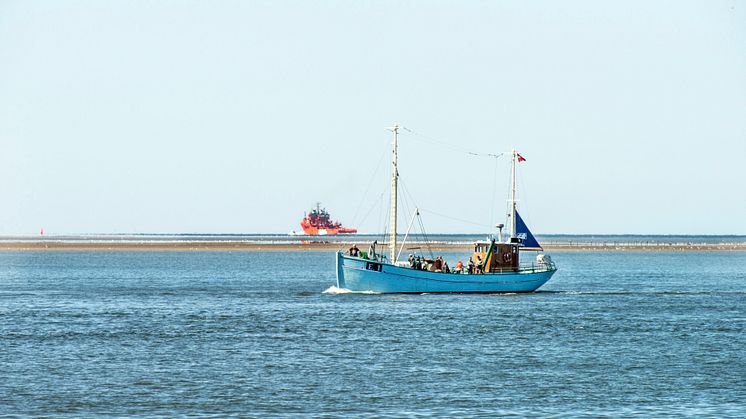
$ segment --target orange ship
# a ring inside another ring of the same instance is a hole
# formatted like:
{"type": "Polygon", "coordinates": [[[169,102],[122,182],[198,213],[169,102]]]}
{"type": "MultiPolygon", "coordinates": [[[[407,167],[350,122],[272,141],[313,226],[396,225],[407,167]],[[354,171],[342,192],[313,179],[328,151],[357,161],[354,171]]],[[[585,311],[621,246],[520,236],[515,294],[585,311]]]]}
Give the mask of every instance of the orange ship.
{"type": "Polygon", "coordinates": [[[331,221],[329,213],[324,209],[320,207],[320,203],[317,203],[316,208],[311,210],[301,221],[300,224],[305,234],[310,235],[326,235],[349,234],[353,234],[357,233],[357,229],[343,227],[341,223],[336,221],[331,221]]]}

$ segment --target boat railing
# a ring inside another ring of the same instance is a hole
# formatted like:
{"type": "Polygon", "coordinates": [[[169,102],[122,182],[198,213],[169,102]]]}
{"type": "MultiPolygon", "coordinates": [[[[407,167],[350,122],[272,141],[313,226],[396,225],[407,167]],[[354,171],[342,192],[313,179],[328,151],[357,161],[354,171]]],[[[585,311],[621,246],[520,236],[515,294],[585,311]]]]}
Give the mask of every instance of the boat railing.
{"type": "Polygon", "coordinates": [[[523,273],[542,272],[553,271],[557,269],[555,263],[550,260],[546,260],[541,262],[534,261],[528,262],[523,262],[519,264],[518,271],[523,273]]]}
{"type": "MultiPolygon", "coordinates": [[[[542,261],[521,262],[517,269],[511,268],[506,268],[501,272],[509,272],[530,273],[545,272],[557,270],[555,263],[550,259],[546,259],[542,261]]],[[[361,255],[357,258],[375,262],[384,263],[384,264],[388,263],[388,259],[386,255],[376,253],[373,258],[366,252],[360,251],[361,255]]],[[[396,265],[399,267],[408,268],[408,263],[404,261],[398,261],[396,265]]],[[[461,271],[452,270],[451,273],[456,274],[465,274],[465,268],[461,271]]]]}

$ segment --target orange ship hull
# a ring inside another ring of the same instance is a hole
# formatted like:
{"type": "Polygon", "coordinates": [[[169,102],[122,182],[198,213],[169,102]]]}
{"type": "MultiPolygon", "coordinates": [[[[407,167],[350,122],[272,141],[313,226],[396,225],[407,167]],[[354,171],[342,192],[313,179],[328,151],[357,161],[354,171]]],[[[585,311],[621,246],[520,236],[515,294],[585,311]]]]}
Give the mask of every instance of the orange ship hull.
{"type": "Polygon", "coordinates": [[[357,234],[357,229],[352,228],[338,227],[324,228],[320,228],[312,226],[305,220],[300,223],[300,224],[305,234],[310,235],[326,235],[349,234],[357,234]]]}
{"type": "Polygon", "coordinates": [[[306,235],[326,235],[349,234],[353,234],[357,233],[357,229],[343,227],[340,222],[332,220],[329,214],[325,209],[321,208],[320,203],[316,203],[316,208],[307,213],[300,223],[300,225],[306,235]]]}

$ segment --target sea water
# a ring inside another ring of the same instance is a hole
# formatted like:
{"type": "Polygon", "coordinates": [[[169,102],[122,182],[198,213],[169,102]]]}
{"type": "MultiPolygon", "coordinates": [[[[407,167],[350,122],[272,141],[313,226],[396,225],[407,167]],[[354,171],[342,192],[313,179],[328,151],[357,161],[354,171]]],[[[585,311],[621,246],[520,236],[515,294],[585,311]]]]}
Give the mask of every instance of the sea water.
{"type": "MultiPolygon", "coordinates": [[[[651,416],[678,415],[746,417],[746,252],[553,252],[559,271],[539,292],[528,294],[456,295],[377,295],[336,292],[333,252],[0,252],[0,415],[47,416],[137,415],[160,416],[211,415],[364,417],[369,416],[651,416]]],[[[459,254],[446,252],[446,260],[455,261],[459,254]]]]}

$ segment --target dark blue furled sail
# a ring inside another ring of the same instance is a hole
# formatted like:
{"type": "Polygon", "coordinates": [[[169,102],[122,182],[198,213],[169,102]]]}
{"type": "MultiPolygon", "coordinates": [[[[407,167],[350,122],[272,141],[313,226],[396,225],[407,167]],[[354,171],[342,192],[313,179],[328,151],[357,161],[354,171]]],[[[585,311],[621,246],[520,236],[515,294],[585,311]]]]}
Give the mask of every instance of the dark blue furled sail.
{"type": "Polygon", "coordinates": [[[523,239],[523,249],[530,250],[543,250],[539,243],[530,231],[525,223],[520,216],[517,211],[515,212],[516,218],[516,236],[523,239]]]}

